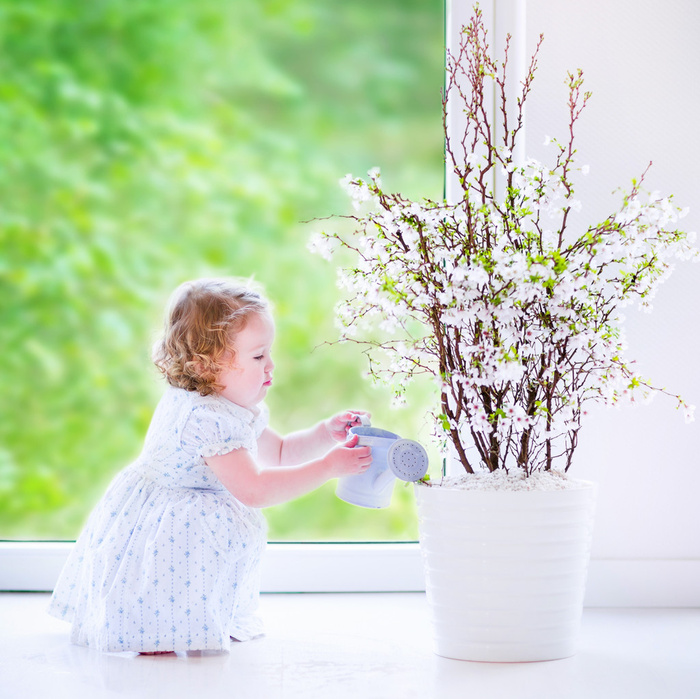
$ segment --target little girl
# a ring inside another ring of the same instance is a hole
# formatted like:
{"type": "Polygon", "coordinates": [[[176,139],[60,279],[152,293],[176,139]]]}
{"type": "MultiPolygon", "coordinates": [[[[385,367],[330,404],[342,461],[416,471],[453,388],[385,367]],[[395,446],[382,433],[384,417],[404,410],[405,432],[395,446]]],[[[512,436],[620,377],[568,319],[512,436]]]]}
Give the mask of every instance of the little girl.
{"type": "Polygon", "coordinates": [[[347,431],[364,413],[345,411],[307,430],[281,437],[268,427],[268,411],[262,402],[272,381],[274,324],[266,301],[254,290],[225,280],[205,279],[182,284],[173,296],[162,341],[155,346],[154,361],[170,385],[156,408],[141,455],[115,478],[87,522],[61,574],[50,602],[49,613],[72,622],[71,641],[103,651],[134,651],[145,653],[229,648],[230,639],[247,640],[261,634],[261,623],[255,615],[259,594],[259,566],[266,539],[265,519],[259,509],[285,502],[315,489],[329,479],[364,472],[371,463],[370,447],[354,447],[357,437],[347,438],[347,431]]]}

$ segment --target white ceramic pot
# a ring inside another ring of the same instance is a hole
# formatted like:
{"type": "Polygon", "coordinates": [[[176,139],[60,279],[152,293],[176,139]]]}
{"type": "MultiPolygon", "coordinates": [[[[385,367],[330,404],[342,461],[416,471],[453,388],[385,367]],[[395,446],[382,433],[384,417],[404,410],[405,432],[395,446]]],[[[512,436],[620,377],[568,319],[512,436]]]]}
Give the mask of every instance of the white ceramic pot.
{"type": "Polygon", "coordinates": [[[426,590],[433,623],[435,650],[439,656],[464,660],[501,662],[543,661],[569,657],[575,653],[591,546],[596,493],[596,484],[581,482],[581,488],[552,491],[481,491],[452,489],[416,484],[420,542],[426,576],[426,590]]]}

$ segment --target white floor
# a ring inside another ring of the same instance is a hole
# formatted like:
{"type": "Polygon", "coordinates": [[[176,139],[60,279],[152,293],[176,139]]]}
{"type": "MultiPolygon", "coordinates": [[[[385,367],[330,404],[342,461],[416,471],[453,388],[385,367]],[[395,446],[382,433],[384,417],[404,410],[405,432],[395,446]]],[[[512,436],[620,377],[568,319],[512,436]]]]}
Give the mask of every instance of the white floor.
{"type": "Polygon", "coordinates": [[[13,699],[48,696],[54,699],[136,697],[262,699],[292,698],[433,699],[506,697],[510,699],[698,699],[700,695],[700,609],[586,609],[584,614],[579,651],[573,658],[543,663],[513,664],[482,664],[444,659],[433,654],[425,596],[419,593],[266,595],[261,598],[268,635],[256,641],[232,645],[230,653],[197,653],[148,657],[131,654],[103,654],[68,644],[68,625],[45,614],[48,595],[39,593],[4,593],[0,595],[0,698],[13,699]]]}

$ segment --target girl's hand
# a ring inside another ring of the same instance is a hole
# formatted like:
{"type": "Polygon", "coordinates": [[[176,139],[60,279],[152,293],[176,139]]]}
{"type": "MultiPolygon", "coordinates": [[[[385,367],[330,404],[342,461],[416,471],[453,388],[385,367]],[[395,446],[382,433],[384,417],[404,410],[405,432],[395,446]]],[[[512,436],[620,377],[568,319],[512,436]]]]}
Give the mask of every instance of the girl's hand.
{"type": "Polygon", "coordinates": [[[350,428],[361,425],[362,421],[360,416],[364,416],[369,419],[372,416],[367,411],[345,411],[325,420],[325,425],[328,432],[334,441],[344,442],[348,439],[348,435],[350,428]]]}
{"type": "Polygon", "coordinates": [[[367,446],[355,446],[359,438],[357,435],[353,435],[344,444],[334,447],[324,458],[330,472],[330,478],[340,477],[359,474],[367,470],[372,463],[371,448],[367,446]]]}

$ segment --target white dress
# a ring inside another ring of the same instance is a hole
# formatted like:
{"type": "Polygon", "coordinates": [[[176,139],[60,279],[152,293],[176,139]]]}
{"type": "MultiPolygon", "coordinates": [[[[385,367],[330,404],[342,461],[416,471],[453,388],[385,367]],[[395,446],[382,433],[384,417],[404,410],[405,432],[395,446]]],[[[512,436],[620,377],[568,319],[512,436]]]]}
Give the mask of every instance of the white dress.
{"type": "Polygon", "coordinates": [[[228,452],[242,447],[257,455],[257,440],[267,424],[268,412],[262,405],[258,415],[219,396],[205,396],[169,386],[156,409],[139,459],[117,475],[89,518],[59,578],[49,605],[49,612],[72,623],[71,641],[103,651],[147,651],[228,650],[231,637],[245,641],[262,633],[262,624],[255,614],[259,596],[259,564],[266,541],[266,523],[261,511],[235,500],[205,463],[204,457],[228,452]]]}

